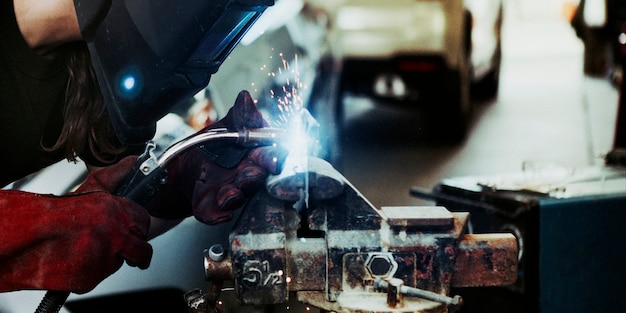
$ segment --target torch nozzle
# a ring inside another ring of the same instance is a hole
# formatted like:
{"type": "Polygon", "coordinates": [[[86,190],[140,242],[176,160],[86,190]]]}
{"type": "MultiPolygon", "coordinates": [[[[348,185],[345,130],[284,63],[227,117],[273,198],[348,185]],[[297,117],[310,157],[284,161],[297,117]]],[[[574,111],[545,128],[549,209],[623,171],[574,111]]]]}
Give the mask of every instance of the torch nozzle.
{"type": "Polygon", "coordinates": [[[278,128],[260,128],[256,129],[245,129],[238,132],[236,143],[242,146],[251,148],[261,146],[267,146],[276,144],[283,140],[283,139],[287,134],[287,130],[278,128]]]}

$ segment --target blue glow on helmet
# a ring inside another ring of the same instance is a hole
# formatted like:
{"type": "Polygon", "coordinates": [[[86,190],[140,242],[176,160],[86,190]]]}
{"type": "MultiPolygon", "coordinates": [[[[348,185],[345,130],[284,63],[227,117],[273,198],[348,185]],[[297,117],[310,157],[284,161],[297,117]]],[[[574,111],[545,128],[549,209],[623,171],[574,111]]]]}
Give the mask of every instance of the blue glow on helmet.
{"type": "Polygon", "coordinates": [[[130,100],[137,97],[141,94],[143,87],[144,82],[140,70],[135,66],[131,66],[120,72],[117,76],[116,93],[119,98],[126,100],[130,100]]]}
{"type": "Polygon", "coordinates": [[[126,76],[128,77],[123,78],[122,82],[122,86],[125,90],[130,92],[135,88],[136,84],[136,82],[135,77],[131,76],[126,76]]]}

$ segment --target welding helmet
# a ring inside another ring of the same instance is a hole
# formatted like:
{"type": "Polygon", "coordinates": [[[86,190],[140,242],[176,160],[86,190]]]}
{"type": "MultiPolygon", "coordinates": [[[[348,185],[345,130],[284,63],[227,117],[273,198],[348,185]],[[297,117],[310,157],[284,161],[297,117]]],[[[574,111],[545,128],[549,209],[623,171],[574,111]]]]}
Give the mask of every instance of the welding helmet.
{"type": "Polygon", "coordinates": [[[87,43],[92,62],[104,100],[114,128],[120,141],[127,144],[142,143],[152,138],[156,129],[156,122],[177,105],[192,98],[195,94],[207,86],[209,80],[242,37],[267,7],[274,4],[274,0],[73,0],[82,36],[87,43]]]}

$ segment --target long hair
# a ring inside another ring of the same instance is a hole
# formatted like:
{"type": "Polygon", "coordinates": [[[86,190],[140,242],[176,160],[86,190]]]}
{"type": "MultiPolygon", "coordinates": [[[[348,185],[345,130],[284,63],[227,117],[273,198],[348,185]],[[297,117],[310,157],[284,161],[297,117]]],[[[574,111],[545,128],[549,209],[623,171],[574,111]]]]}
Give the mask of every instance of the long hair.
{"type": "Polygon", "coordinates": [[[70,161],[77,161],[77,157],[84,155],[90,155],[98,161],[104,163],[112,163],[118,155],[124,151],[125,147],[118,141],[107,113],[105,105],[90,58],[86,43],[81,41],[66,44],[67,57],[66,66],[69,76],[66,92],[66,100],[63,114],[64,122],[60,135],[56,143],[50,147],[44,147],[45,150],[52,151],[63,149],[65,157],[70,161]]]}

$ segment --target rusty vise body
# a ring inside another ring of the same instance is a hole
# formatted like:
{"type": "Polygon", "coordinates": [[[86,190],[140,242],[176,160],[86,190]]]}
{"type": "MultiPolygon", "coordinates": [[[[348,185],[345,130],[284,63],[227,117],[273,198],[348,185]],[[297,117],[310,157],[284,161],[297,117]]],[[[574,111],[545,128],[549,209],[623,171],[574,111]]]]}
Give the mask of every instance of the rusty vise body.
{"type": "MultiPolygon", "coordinates": [[[[341,188],[330,197],[310,198],[306,208],[299,210],[293,208],[293,202],[279,199],[267,191],[262,191],[247,203],[229,238],[230,247],[208,249],[205,258],[206,278],[219,286],[220,281],[233,280],[237,299],[245,305],[285,303],[294,293],[298,300],[327,311],[342,312],[453,312],[463,304],[459,296],[449,296],[451,287],[501,286],[513,284],[517,277],[518,248],[516,238],[509,233],[467,234],[469,213],[453,213],[440,206],[392,207],[376,208],[342,176],[336,173],[334,189],[341,188]]],[[[324,179],[310,175],[308,188],[315,189],[324,179]]],[[[292,177],[288,181],[292,186],[297,179],[292,177]]]]}

